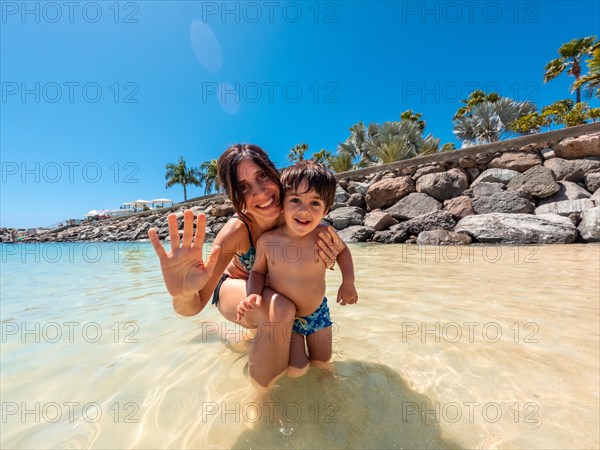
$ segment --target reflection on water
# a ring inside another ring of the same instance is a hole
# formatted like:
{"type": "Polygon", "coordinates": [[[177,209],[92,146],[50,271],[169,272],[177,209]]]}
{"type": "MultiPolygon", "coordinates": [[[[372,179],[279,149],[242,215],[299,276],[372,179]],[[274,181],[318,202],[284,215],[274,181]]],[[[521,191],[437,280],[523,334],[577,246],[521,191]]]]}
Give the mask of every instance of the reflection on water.
{"type": "MultiPolygon", "coordinates": [[[[2,245],[2,353],[2,399],[1,448],[168,448],[349,448],[599,448],[599,358],[600,245],[525,247],[436,247],[352,245],[360,299],[358,305],[331,305],[335,333],[333,373],[313,369],[303,379],[281,379],[270,400],[258,399],[247,378],[247,346],[234,326],[225,322],[212,307],[193,319],[175,316],[162,283],[158,263],[149,244],[68,244],[28,248],[29,254],[16,246],[2,245]]],[[[335,297],[340,278],[339,271],[328,273],[328,297],[335,297]]]]}

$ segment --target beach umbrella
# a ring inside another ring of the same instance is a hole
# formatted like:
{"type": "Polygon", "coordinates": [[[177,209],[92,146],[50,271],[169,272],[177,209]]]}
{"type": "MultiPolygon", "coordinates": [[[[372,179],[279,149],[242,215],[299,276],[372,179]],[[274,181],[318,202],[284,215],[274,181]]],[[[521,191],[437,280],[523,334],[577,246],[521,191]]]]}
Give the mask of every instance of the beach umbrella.
{"type": "Polygon", "coordinates": [[[150,201],[139,199],[141,200],[136,200],[132,202],[130,202],[134,205],[134,209],[136,209],[137,211],[138,206],[143,209],[143,206],[151,203],[150,201]]]}
{"type": "Polygon", "coordinates": [[[86,216],[94,216],[99,215],[99,211],[98,211],[94,209],[95,210],[92,210],[87,213],[86,212],[86,216]]]}
{"type": "Polygon", "coordinates": [[[163,206],[164,208],[164,203],[173,203],[173,201],[169,199],[161,198],[158,199],[154,199],[150,201],[154,204],[160,203],[162,208],[163,206]]]}

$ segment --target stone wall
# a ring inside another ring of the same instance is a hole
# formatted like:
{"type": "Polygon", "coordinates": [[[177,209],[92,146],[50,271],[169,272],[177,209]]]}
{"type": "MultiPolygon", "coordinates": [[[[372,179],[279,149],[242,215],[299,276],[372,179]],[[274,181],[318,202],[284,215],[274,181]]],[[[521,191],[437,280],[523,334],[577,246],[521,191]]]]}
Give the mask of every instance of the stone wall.
{"type": "Polygon", "coordinates": [[[436,245],[478,242],[511,244],[591,242],[600,240],[600,122],[547,133],[539,134],[391,164],[376,170],[372,168],[338,175],[339,184],[335,204],[326,220],[339,230],[342,237],[349,242],[373,241],[386,243],[413,242],[436,245]]]}
{"type": "MultiPolygon", "coordinates": [[[[585,125],[383,165],[337,175],[338,183],[335,203],[325,220],[338,230],[343,239],[349,242],[412,243],[439,245],[448,244],[465,244],[478,242],[516,244],[589,242],[600,241],[600,123],[585,125]]],[[[149,227],[157,227],[161,238],[168,239],[167,214],[174,211],[180,218],[185,208],[207,214],[207,240],[212,239],[234,211],[225,196],[214,195],[156,211],[149,211],[124,218],[112,219],[46,232],[23,238],[23,241],[122,241],[146,240],[149,227]]],[[[15,233],[0,229],[0,238],[4,242],[12,242],[15,233]]]]}

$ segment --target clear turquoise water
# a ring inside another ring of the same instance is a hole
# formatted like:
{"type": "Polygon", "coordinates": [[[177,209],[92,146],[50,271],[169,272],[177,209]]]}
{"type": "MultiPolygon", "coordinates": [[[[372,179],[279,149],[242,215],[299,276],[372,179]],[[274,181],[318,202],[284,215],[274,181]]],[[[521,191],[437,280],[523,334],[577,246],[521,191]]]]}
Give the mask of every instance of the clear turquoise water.
{"type": "MultiPolygon", "coordinates": [[[[491,247],[423,248],[403,246],[352,245],[360,302],[352,307],[331,306],[336,328],[334,348],[334,374],[312,369],[303,379],[282,379],[273,394],[273,415],[265,402],[260,409],[247,376],[247,349],[234,325],[224,322],[212,306],[191,319],[175,315],[162,283],[158,262],[149,243],[1,245],[1,381],[2,412],[0,447],[5,448],[316,448],[599,448],[599,358],[600,246],[491,247]],[[287,420],[283,430],[272,420],[276,411],[287,420]]],[[[340,273],[328,273],[328,297],[335,297],[340,273]]]]}

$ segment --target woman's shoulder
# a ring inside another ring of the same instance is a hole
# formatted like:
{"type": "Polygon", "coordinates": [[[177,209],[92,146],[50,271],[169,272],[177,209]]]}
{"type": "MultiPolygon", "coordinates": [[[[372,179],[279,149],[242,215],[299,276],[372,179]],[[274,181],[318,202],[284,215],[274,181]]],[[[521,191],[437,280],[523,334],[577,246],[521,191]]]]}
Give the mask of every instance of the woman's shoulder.
{"type": "Polygon", "coordinates": [[[248,232],[248,228],[242,220],[236,217],[232,217],[225,223],[215,238],[215,242],[223,244],[226,243],[231,248],[236,250],[233,251],[238,251],[243,248],[248,246],[250,243],[248,232]]]}

